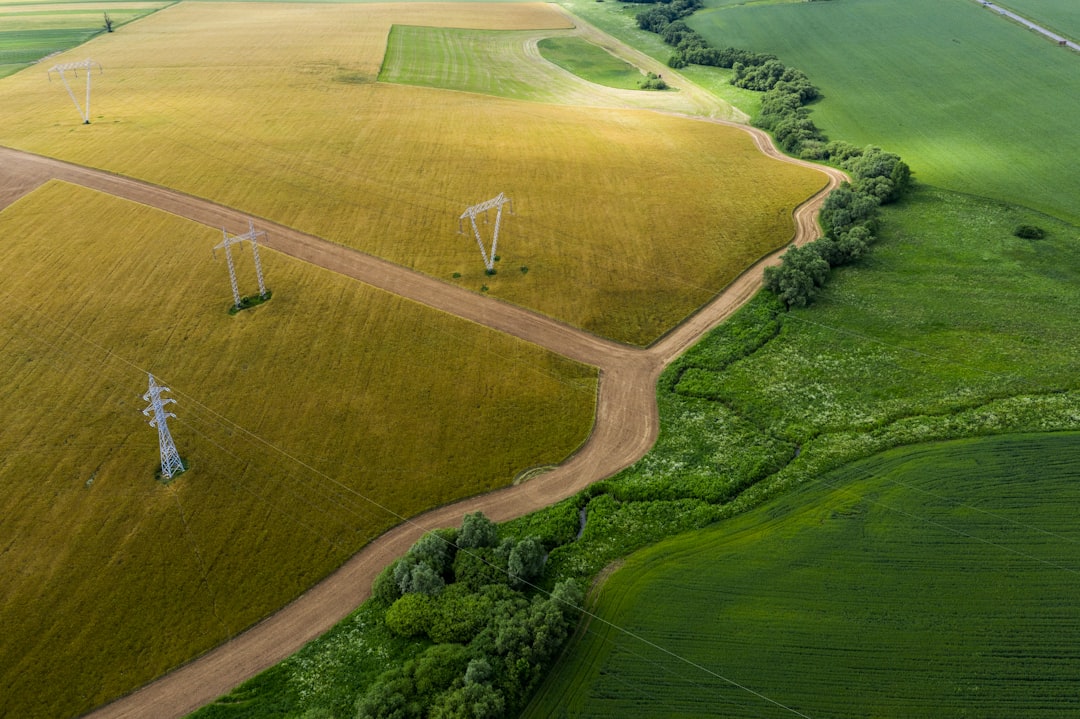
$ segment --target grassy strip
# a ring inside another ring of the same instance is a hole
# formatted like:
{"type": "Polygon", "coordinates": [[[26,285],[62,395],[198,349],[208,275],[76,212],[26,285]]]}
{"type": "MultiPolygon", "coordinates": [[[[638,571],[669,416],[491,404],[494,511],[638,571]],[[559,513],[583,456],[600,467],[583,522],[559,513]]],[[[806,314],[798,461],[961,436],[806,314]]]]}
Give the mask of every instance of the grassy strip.
{"type": "MultiPolygon", "coordinates": [[[[261,257],[274,300],[234,315],[224,259],[211,256],[221,231],[62,183],[51,183],[0,212],[0,261],[7,274],[0,296],[8,309],[0,318],[0,539],[4,600],[0,607],[0,716],[74,717],[211,648],[300,594],[401,517],[505,484],[527,468],[558,462],[580,446],[593,426],[596,371],[524,343],[263,249],[261,257]],[[142,415],[148,370],[171,389],[172,435],[189,469],[167,484],[156,481],[157,437],[142,415]]],[[[251,254],[233,252],[241,291],[256,289],[251,254]]]]}
{"type": "Polygon", "coordinates": [[[379,80],[385,82],[458,90],[542,102],[553,102],[559,98],[559,82],[554,78],[549,82],[541,82],[523,52],[527,40],[536,36],[536,31],[473,30],[395,25],[390,34],[379,80]]]}
{"type": "Polygon", "coordinates": [[[589,81],[610,87],[626,89],[639,89],[644,77],[643,73],[632,65],[612,55],[602,48],[579,38],[567,37],[555,37],[542,39],[538,45],[543,58],[572,73],[589,81]]]}
{"type": "Polygon", "coordinates": [[[914,0],[902,4],[875,2],[850,3],[828,2],[739,6],[698,12],[687,23],[719,47],[730,45],[777,54],[784,63],[802,69],[819,87],[824,99],[813,107],[812,119],[827,135],[860,145],[877,144],[901,155],[921,182],[1024,205],[1080,223],[1080,174],[1073,171],[1070,159],[1080,155],[1080,135],[1074,131],[1072,119],[1080,113],[1080,58],[1031,33],[1022,31],[974,2],[939,3],[934,0],[914,0]]]}
{"type": "Polygon", "coordinates": [[[730,717],[734,706],[745,716],[788,717],[791,713],[678,659],[694,663],[810,716],[996,716],[1015,713],[1063,718],[1076,712],[1071,677],[1079,658],[1080,610],[1071,597],[1071,575],[1080,570],[1080,537],[1070,511],[1080,497],[1075,478],[1080,468],[1080,433],[1048,435],[1011,435],[902,448],[848,465],[769,505],[706,530],[684,534],[635,554],[605,583],[595,610],[603,621],[594,621],[524,717],[668,717],[675,711],[699,717],[730,717]],[[618,631],[632,626],[635,638],[618,631]]]}

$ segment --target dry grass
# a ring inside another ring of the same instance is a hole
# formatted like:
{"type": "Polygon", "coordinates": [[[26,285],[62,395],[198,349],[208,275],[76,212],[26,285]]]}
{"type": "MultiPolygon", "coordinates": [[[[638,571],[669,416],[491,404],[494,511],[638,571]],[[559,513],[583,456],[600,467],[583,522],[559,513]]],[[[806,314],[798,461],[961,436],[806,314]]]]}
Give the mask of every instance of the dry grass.
{"type": "Polygon", "coordinates": [[[555,106],[432,89],[375,83],[391,23],[486,29],[566,28],[565,16],[542,4],[240,5],[199,3],[174,6],[59,59],[91,56],[106,68],[95,84],[91,126],[82,126],[66,94],[36,71],[25,71],[0,82],[0,142],[151,180],[264,216],[448,280],[457,272],[461,283],[613,338],[640,344],[649,343],[732,280],[752,260],[789,240],[793,230],[789,210],[824,183],[824,175],[765,159],[739,130],[643,111],[555,106]],[[487,279],[474,240],[456,235],[461,210],[502,191],[514,199],[517,215],[508,221],[500,238],[502,260],[498,277],[487,279]]]}
{"type": "MultiPolygon", "coordinates": [[[[107,700],[210,648],[293,598],[398,519],[456,498],[510,483],[516,474],[532,466],[559,462],[588,436],[594,414],[595,371],[516,340],[265,250],[263,259],[273,299],[257,309],[233,316],[224,259],[210,254],[219,232],[146,208],[54,181],[0,213],[0,264],[4,269],[0,328],[0,576],[4,576],[4,602],[0,604],[0,716],[71,716],[107,700]],[[174,389],[173,435],[191,470],[167,485],[154,480],[158,439],[141,414],[148,370],[174,389]]],[[[250,253],[244,249],[237,266],[242,289],[255,289],[250,253]]]]}

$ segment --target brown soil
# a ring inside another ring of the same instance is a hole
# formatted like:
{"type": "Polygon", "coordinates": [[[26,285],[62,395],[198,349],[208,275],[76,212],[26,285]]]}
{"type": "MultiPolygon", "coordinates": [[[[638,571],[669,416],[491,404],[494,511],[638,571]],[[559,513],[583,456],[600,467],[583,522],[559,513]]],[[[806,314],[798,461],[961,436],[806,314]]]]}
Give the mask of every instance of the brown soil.
{"type": "MultiPolygon", "coordinates": [[[[525,309],[475,294],[351,249],[273,223],[259,221],[272,249],[523,339],[601,369],[594,431],[585,445],[561,465],[526,482],[440,508],[404,522],[366,546],[339,569],[289,605],[232,640],[133,693],[89,714],[95,719],[143,717],[157,719],[184,716],[293,653],[342,619],[365,599],[378,572],[430,529],[457,525],[464,514],[480,510],[496,521],[508,520],[552,504],[633,463],[653,446],[660,426],[654,388],[661,370],[703,335],[743,305],[761,286],[764,267],[778,263],[782,250],[763,258],[692,316],[647,349],[628,347],[587,333],[525,309]]],[[[248,215],[209,201],[125,177],[0,147],[0,210],[49,179],[59,179],[154,207],[201,223],[239,233],[247,230],[248,215]]],[[[825,196],[846,177],[839,171],[812,165],[828,176],[826,188],[795,210],[797,244],[817,237],[816,213],[825,196]]],[[[765,133],[740,125],[732,125],[752,134],[763,152],[784,161],[806,164],[779,154],[765,133]]]]}

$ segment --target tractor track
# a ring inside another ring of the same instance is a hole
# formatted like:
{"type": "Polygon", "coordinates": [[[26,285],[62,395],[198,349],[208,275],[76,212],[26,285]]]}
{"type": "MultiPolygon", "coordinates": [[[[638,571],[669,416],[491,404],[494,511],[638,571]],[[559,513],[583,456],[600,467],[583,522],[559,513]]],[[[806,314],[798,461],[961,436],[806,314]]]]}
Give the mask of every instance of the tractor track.
{"type": "MultiPolygon", "coordinates": [[[[403,521],[365,546],[337,570],[282,609],[227,642],[128,695],[85,715],[94,719],[171,719],[185,716],[290,655],[343,619],[368,596],[373,579],[387,564],[405,552],[426,530],[457,525],[464,514],[479,511],[500,522],[546,507],[632,464],[652,447],[660,430],[655,388],[660,372],[686,349],[748,301],[761,286],[765,267],[778,264],[783,248],[759,260],[709,302],[651,346],[643,349],[612,342],[526,309],[468,291],[349,248],[264,220],[258,220],[259,228],[268,232],[264,246],[442,311],[506,333],[600,369],[595,424],[587,443],[559,466],[524,483],[460,501],[403,521]]],[[[65,181],[162,210],[207,225],[241,233],[247,230],[250,215],[200,198],[126,177],[0,146],[0,211],[50,179],[65,181]]],[[[828,177],[825,187],[793,211],[796,228],[792,243],[802,244],[818,237],[817,212],[828,193],[847,177],[840,171],[787,157],[778,151],[765,133],[748,126],[713,118],[693,118],[735,127],[752,135],[763,153],[778,160],[813,167],[828,177]]]]}

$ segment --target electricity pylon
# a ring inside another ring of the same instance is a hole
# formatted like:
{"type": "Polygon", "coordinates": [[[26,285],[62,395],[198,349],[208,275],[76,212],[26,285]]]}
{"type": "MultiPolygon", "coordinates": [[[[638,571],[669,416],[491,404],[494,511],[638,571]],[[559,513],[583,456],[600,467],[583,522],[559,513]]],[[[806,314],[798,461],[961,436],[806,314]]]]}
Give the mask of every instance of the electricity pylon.
{"type": "Polygon", "coordinates": [[[251,220],[249,218],[249,232],[242,235],[231,236],[223,229],[223,241],[213,249],[224,248],[225,250],[235,308],[241,309],[241,299],[236,278],[235,269],[231,253],[231,245],[248,240],[251,244],[259,288],[259,297],[265,298],[267,294],[258,249],[258,237],[267,235],[264,231],[256,231],[251,220]]]}
{"type": "Polygon", "coordinates": [[[512,201],[500,192],[498,196],[489,200],[467,208],[459,218],[459,234],[464,234],[463,227],[463,220],[467,217],[469,218],[484,261],[485,266],[489,274],[494,273],[494,264],[503,208],[504,204],[511,204],[510,211],[513,215],[512,201]],[[486,249],[476,222],[476,216],[483,211],[486,222],[487,216],[487,211],[493,208],[497,209],[495,224],[490,253],[486,249]]]}
{"type": "Polygon", "coordinates": [[[57,72],[68,93],[80,114],[85,124],[90,124],[90,100],[92,67],[96,65],[101,73],[103,71],[99,63],[88,58],[82,61],[54,65],[48,72],[50,83],[52,73],[57,72]],[[66,78],[65,71],[72,71],[77,79],[78,69],[84,69],[86,77],[86,90],[85,109],[80,106],[66,78]]]}
{"type": "Polygon", "coordinates": [[[185,470],[167,425],[167,418],[177,416],[164,410],[165,404],[176,403],[174,399],[168,398],[163,400],[160,393],[171,391],[166,387],[162,387],[157,384],[153,375],[149,374],[149,388],[147,393],[143,395],[143,399],[150,402],[150,406],[143,410],[143,414],[149,416],[153,412],[153,418],[149,422],[150,426],[157,428],[158,432],[161,463],[161,472],[164,477],[169,479],[185,470]]]}

